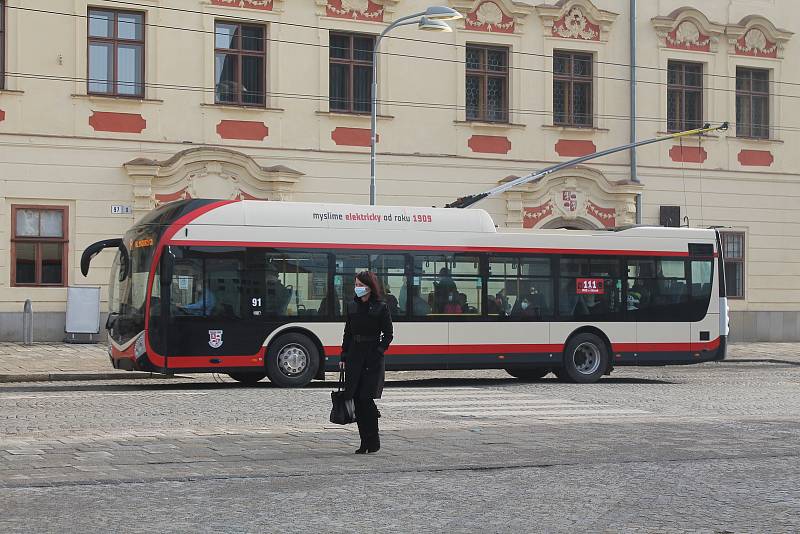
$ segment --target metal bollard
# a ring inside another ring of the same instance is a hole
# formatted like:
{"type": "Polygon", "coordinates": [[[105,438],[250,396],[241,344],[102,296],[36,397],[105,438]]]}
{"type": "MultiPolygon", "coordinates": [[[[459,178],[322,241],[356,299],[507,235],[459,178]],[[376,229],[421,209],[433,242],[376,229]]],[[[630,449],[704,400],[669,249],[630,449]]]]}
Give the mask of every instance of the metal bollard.
{"type": "Polygon", "coordinates": [[[32,303],[30,299],[26,299],[24,306],[23,317],[23,344],[28,345],[32,344],[33,340],[33,326],[32,307],[32,303]]]}

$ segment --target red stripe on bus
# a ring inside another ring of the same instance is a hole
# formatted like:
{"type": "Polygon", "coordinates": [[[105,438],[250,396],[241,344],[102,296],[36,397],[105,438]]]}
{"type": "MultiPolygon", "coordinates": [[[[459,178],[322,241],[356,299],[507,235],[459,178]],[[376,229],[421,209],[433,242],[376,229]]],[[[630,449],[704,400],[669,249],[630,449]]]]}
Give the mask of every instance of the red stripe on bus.
{"type": "Polygon", "coordinates": [[[720,338],[710,341],[683,343],[613,343],[612,348],[613,352],[673,352],[701,350],[714,350],[718,348],[720,344],[720,338]]]}
{"type": "Polygon", "coordinates": [[[194,368],[207,368],[212,369],[216,367],[222,368],[229,367],[264,367],[263,356],[259,353],[254,355],[197,356],[169,356],[169,369],[194,368]],[[212,359],[220,361],[217,363],[211,363],[212,359]]]}
{"type": "Polygon", "coordinates": [[[206,240],[170,240],[169,245],[198,246],[257,247],[264,248],[315,249],[338,249],[412,251],[437,251],[474,252],[525,253],[560,254],[613,255],[654,256],[689,257],[688,252],[672,251],[647,251],[625,250],[589,249],[539,248],[495,247],[420,245],[364,244],[320,243],[272,242],[230,241],[206,240]]]}

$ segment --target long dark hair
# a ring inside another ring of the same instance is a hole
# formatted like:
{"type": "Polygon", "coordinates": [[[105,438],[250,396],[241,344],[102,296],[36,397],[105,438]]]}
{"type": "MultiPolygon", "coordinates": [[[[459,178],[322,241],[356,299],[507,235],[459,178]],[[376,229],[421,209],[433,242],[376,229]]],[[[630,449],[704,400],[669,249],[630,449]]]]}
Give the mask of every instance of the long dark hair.
{"type": "Polygon", "coordinates": [[[384,296],[380,282],[375,274],[369,271],[361,271],[356,276],[357,279],[370,288],[370,298],[373,298],[377,300],[383,300],[384,296]]]}

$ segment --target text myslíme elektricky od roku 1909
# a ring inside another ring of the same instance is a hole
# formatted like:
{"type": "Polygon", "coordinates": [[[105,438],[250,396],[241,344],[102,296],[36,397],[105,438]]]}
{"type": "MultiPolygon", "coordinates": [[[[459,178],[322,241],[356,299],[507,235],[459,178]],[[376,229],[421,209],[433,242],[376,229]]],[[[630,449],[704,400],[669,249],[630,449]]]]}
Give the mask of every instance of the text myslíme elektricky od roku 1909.
{"type": "Polygon", "coordinates": [[[422,223],[432,223],[432,215],[428,214],[391,214],[369,213],[355,213],[357,212],[341,213],[330,212],[318,213],[313,213],[313,220],[321,222],[330,221],[345,221],[387,223],[391,222],[422,223]]]}

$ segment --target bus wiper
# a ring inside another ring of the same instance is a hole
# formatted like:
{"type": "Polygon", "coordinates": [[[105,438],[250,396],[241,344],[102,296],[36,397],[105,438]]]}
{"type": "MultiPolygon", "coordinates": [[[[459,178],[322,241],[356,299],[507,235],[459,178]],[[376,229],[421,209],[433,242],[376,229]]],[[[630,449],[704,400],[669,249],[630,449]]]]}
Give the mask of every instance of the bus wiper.
{"type": "Polygon", "coordinates": [[[522,184],[541,178],[557,171],[572,167],[584,162],[618,152],[633,149],[640,146],[692,135],[701,135],[705,133],[716,131],[725,131],[729,128],[727,120],[720,125],[711,127],[710,123],[706,123],[703,127],[639,141],[622,145],[576,158],[565,162],[560,163],[515,179],[482,193],[464,196],[445,206],[447,208],[467,208],[486,198],[497,195],[522,184]]]}

